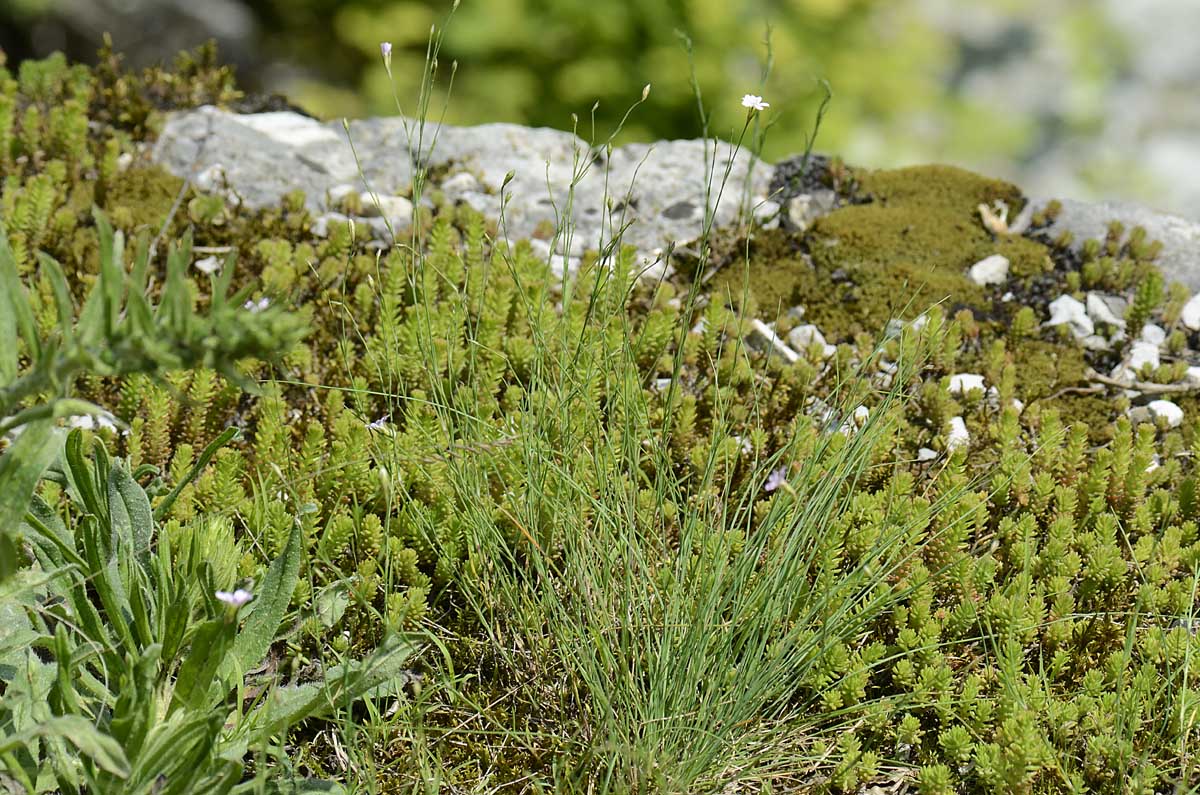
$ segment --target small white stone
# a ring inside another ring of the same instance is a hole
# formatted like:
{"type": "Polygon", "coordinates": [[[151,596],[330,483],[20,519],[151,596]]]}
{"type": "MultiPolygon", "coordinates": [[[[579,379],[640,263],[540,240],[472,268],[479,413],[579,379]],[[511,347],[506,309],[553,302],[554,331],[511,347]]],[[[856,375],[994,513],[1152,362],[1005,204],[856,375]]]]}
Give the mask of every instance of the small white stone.
{"type": "Polygon", "coordinates": [[[828,344],[817,326],[811,324],[799,325],[788,333],[788,342],[794,350],[805,351],[811,344],[816,343],[822,346],[823,357],[827,358],[836,353],[836,346],[828,344]]]}
{"type": "Polygon", "coordinates": [[[1200,293],[1197,293],[1186,302],[1181,310],[1180,319],[1184,326],[1193,331],[1200,330],[1200,293]]]}
{"type": "Polygon", "coordinates": [[[813,197],[807,194],[802,194],[789,199],[787,207],[788,219],[797,229],[804,231],[815,217],[813,197]]]}
{"type": "Polygon", "coordinates": [[[842,434],[848,436],[854,433],[864,425],[869,417],[869,410],[866,406],[859,405],[853,412],[842,424],[838,431],[842,434]]]}
{"type": "Polygon", "coordinates": [[[1194,384],[1200,384],[1200,366],[1188,366],[1186,373],[1186,382],[1194,384]]]}
{"type": "Polygon", "coordinates": [[[211,256],[198,260],[194,264],[195,268],[206,274],[213,274],[219,271],[221,267],[221,262],[216,256],[211,256]]]}
{"type": "Polygon", "coordinates": [[[1010,263],[1007,258],[998,254],[994,254],[983,259],[971,266],[968,273],[970,279],[976,284],[981,286],[1001,284],[1007,281],[1010,263]]]}
{"type": "Polygon", "coordinates": [[[133,161],[133,156],[131,152],[126,152],[119,155],[117,159],[117,164],[118,170],[123,171],[129,168],[133,161]]]}
{"type": "Polygon", "coordinates": [[[778,227],[779,223],[779,213],[781,208],[778,202],[764,198],[760,198],[755,201],[753,208],[753,216],[756,224],[765,229],[770,229],[778,227]]]}
{"type": "Polygon", "coordinates": [[[917,451],[917,461],[921,463],[925,463],[933,460],[937,458],[938,454],[934,449],[923,447],[917,451]]]}
{"type": "Polygon", "coordinates": [[[984,382],[984,376],[979,374],[964,373],[956,374],[950,376],[950,390],[951,394],[965,394],[977,389],[982,391],[985,389],[984,382]]]}
{"type": "Polygon", "coordinates": [[[1128,367],[1134,374],[1140,372],[1143,366],[1147,364],[1156,369],[1160,364],[1160,353],[1158,345],[1140,339],[1132,344],[1129,356],[1128,367]]]}
{"type": "Polygon", "coordinates": [[[1015,298],[1015,294],[1011,291],[1006,291],[1001,297],[1001,302],[1010,302],[1015,298]]]}
{"type": "Polygon", "coordinates": [[[1025,404],[1020,400],[1015,398],[1011,401],[1011,405],[1017,412],[1019,415],[1024,410],[1025,404]]]}
{"type": "Polygon", "coordinates": [[[1184,411],[1177,405],[1171,401],[1160,399],[1149,402],[1147,406],[1153,419],[1165,418],[1168,427],[1173,428],[1180,426],[1184,418],[1184,411]]]}
{"type": "Polygon", "coordinates": [[[1125,322],[1114,310],[1110,303],[1103,294],[1096,292],[1088,292],[1087,297],[1086,308],[1088,314],[1095,323],[1107,324],[1120,328],[1124,328],[1125,322]]]}
{"type": "Polygon", "coordinates": [[[1083,303],[1068,295],[1063,295],[1050,303],[1049,307],[1051,315],[1044,325],[1053,326],[1068,324],[1076,337],[1081,338],[1094,334],[1094,325],[1083,303]]]}
{"type": "Polygon", "coordinates": [[[950,429],[947,435],[946,444],[948,450],[953,450],[968,445],[970,441],[970,435],[962,416],[957,416],[949,419],[950,429]]]}
{"type": "Polygon", "coordinates": [[[796,305],[787,310],[785,317],[796,321],[800,321],[804,317],[805,309],[803,305],[796,305]]]}
{"type": "Polygon", "coordinates": [[[1143,326],[1140,338],[1144,342],[1155,345],[1160,345],[1166,340],[1166,333],[1163,328],[1155,324],[1148,323],[1143,326]]]}
{"type": "Polygon", "coordinates": [[[790,364],[799,361],[800,355],[790,348],[775,334],[773,330],[758,318],[751,320],[751,329],[746,338],[747,344],[758,350],[764,350],[771,354],[778,355],[790,364]]]}

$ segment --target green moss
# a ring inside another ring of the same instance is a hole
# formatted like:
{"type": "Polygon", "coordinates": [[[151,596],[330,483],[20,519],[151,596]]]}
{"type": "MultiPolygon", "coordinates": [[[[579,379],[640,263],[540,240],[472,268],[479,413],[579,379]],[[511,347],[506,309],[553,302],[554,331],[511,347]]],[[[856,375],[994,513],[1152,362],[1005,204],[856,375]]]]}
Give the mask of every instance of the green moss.
{"type": "MultiPolygon", "coordinates": [[[[913,317],[931,304],[944,301],[953,309],[968,307],[980,318],[998,313],[994,291],[977,286],[966,277],[968,267],[991,254],[1000,254],[1010,259],[1012,276],[1019,280],[1041,275],[1052,267],[1045,245],[1018,235],[995,235],[984,227],[977,206],[1005,202],[1011,219],[1024,204],[1016,186],[949,166],[925,166],[883,171],[856,171],[848,204],[816,220],[799,241],[784,232],[769,233],[754,241],[748,279],[757,310],[765,316],[799,303],[806,308],[806,322],[816,323],[831,340],[846,340],[861,332],[876,333],[893,317],[913,317]]],[[[717,289],[738,297],[746,273],[735,264],[716,280],[717,289]]]]}

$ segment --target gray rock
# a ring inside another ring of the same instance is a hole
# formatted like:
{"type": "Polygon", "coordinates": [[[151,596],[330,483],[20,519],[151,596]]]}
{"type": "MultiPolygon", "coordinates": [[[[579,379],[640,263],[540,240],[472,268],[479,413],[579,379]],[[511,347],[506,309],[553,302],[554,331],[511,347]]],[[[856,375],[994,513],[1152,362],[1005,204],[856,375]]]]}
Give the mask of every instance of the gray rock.
{"type": "MultiPolygon", "coordinates": [[[[1138,226],[1145,228],[1148,238],[1162,242],[1162,250],[1156,262],[1168,281],[1179,281],[1194,292],[1200,290],[1200,224],[1178,216],[1157,212],[1139,205],[1122,202],[1107,202],[1091,203],[1065,199],[1061,200],[1062,210],[1049,229],[1051,237],[1066,229],[1074,234],[1076,249],[1087,238],[1104,239],[1109,221],[1120,220],[1127,229],[1138,226]]],[[[1039,206],[1044,206],[1047,200],[1035,200],[1039,206]]]]}
{"type": "Polygon", "coordinates": [[[217,185],[217,174],[223,174],[225,183],[249,207],[260,207],[277,204],[283,195],[297,189],[305,191],[307,204],[313,210],[321,210],[325,193],[336,185],[352,182],[356,176],[354,162],[343,134],[341,139],[329,128],[314,120],[291,113],[274,113],[238,115],[207,106],[170,117],[152,151],[152,158],[177,176],[194,179],[202,190],[213,190],[217,185]]]}
{"type": "Polygon", "coordinates": [[[570,133],[505,124],[460,127],[429,125],[422,129],[414,120],[396,117],[350,121],[349,132],[360,161],[356,163],[341,122],[321,123],[294,113],[234,114],[207,107],[171,115],[152,153],[155,160],[180,177],[211,172],[210,186],[217,187],[218,168],[231,190],[252,208],[276,204],[286,192],[302,188],[314,213],[330,209],[325,197],[338,195],[346,184],[361,184],[359,164],[370,188],[381,196],[396,197],[410,187],[416,160],[435,173],[448,168],[447,193],[498,221],[503,193],[506,198],[503,233],[511,239],[527,238],[540,226],[573,224],[570,256],[578,257],[587,249],[604,250],[627,223],[622,242],[647,252],[699,238],[707,210],[715,210],[715,224],[722,228],[749,217],[752,209],[742,196],[765,196],[771,167],[757,162],[750,153],[724,142],[678,141],[626,145],[608,152],[591,150],[583,140],[570,133]],[[705,174],[717,175],[705,208],[705,174]],[[731,171],[723,187],[720,182],[728,165],[731,171]]]}

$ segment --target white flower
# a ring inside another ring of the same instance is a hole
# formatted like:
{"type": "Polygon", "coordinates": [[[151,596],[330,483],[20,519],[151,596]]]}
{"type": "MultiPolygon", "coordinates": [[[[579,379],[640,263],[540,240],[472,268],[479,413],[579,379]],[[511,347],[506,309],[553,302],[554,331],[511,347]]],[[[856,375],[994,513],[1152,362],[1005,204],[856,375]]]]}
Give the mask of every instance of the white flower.
{"type": "Polygon", "coordinates": [[[382,41],[380,45],[381,54],[385,59],[390,58],[392,51],[392,44],[387,41],[382,41]]]}
{"type": "Polygon", "coordinates": [[[747,94],[742,97],[742,106],[757,111],[764,110],[770,106],[769,103],[765,102],[761,96],[747,94]]]}
{"type": "Polygon", "coordinates": [[[221,264],[217,257],[213,256],[209,256],[194,263],[194,267],[206,274],[213,274],[220,270],[221,264]]]}
{"type": "Polygon", "coordinates": [[[253,313],[261,312],[267,308],[270,304],[269,298],[263,297],[256,302],[252,300],[247,300],[243,307],[253,313]]]}
{"type": "Polygon", "coordinates": [[[372,430],[381,430],[386,426],[388,421],[390,418],[390,414],[386,414],[367,424],[366,427],[372,430]]]}
{"type": "Polygon", "coordinates": [[[253,598],[253,594],[247,590],[239,588],[232,592],[222,591],[216,591],[214,595],[220,601],[236,609],[246,604],[253,598]]]}

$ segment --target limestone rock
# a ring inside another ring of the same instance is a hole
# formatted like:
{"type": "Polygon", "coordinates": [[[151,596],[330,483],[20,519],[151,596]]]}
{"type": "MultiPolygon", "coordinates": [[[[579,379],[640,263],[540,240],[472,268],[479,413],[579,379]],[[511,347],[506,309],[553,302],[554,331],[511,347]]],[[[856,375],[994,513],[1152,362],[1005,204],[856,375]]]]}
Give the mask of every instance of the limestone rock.
{"type": "MultiPolygon", "coordinates": [[[[1138,225],[1146,229],[1148,239],[1161,241],[1163,248],[1155,263],[1162,271],[1167,281],[1179,281],[1194,291],[1200,290],[1200,224],[1178,216],[1162,213],[1134,204],[1119,202],[1104,202],[1092,203],[1065,199],[1060,201],[1062,209],[1048,231],[1052,238],[1066,229],[1073,233],[1076,248],[1087,238],[1104,239],[1108,225],[1113,220],[1119,220],[1128,229],[1138,225]]],[[[1046,200],[1035,200],[1036,204],[1043,206],[1046,200]]]]}
{"type": "Polygon", "coordinates": [[[1010,266],[1010,262],[1006,257],[996,254],[985,258],[971,266],[968,272],[969,278],[976,284],[982,286],[1002,284],[1007,280],[1010,266]]]}

